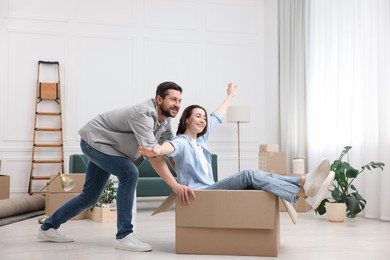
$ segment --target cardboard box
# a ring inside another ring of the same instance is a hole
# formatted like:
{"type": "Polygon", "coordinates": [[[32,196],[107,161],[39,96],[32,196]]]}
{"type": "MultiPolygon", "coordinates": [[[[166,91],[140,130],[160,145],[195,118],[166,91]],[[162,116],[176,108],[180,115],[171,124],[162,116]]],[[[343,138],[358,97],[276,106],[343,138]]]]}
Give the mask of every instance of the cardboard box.
{"type": "Polygon", "coordinates": [[[10,195],[10,176],[4,175],[0,175],[0,199],[9,199],[10,195]]]}
{"type": "Polygon", "coordinates": [[[284,152],[261,152],[260,150],[259,155],[258,167],[260,171],[261,170],[272,173],[285,174],[287,174],[287,170],[286,153],[284,152]]]}
{"type": "Polygon", "coordinates": [[[262,152],[277,152],[281,151],[279,149],[279,144],[260,144],[259,151],[262,152]]]}
{"type": "Polygon", "coordinates": [[[95,206],[92,210],[88,210],[88,218],[92,220],[97,222],[106,223],[110,222],[110,223],[118,221],[117,220],[117,208],[113,207],[101,207],[95,206]]]}
{"type": "MultiPolygon", "coordinates": [[[[67,192],[69,193],[47,193],[46,195],[45,214],[49,216],[51,215],[59,208],[68,201],[73,198],[80,194],[78,193],[73,193],[67,192]]],[[[87,211],[85,211],[74,217],[71,219],[74,220],[85,219],[87,216],[87,211]]]]}
{"type": "Polygon", "coordinates": [[[196,199],[192,200],[190,204],[186,205],[181,204],[178,198],[175,194],[171,194],[160,206],[153,214],[168,211],[176,201],[176,253],[193,254],[240,255],[255,256],[277,256],[280,243],[279,206],[279,199],[271,193],[263,191],[247,190],[203,190],[201,191],[195,191],[196,199]]]}
{"type": "MultiPolygon", "coordinates": [[[[70,191],[68,192],[75,193],[81,193],[82,190],[85,182],[85,173],[73,173],[71,174],[62,174],[65,176],[74,180],[75,184],[75,187],[70,191]]],[[[50,180],[54,180],[48,186],[48,192],[51,193],[63,193],[65,192],[62,185],[61,178],[57,175],[52,175],[51,177],[50,175],[50,180]]]]}

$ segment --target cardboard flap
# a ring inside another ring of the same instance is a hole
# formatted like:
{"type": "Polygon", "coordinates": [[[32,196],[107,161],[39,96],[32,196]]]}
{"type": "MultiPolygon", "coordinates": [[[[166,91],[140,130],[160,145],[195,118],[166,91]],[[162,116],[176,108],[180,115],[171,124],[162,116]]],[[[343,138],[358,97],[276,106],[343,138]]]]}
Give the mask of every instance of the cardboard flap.
{"type": "Polygon", "coordinates": [[[152,214],[152,216],[162,212],[166,212],[170,210],[174,204],[176,199],[176,195],[175,193],[171,193],[162,203],[152,214]]]}
{"type": "Polygon", "coordinates": [[[200,191],[195,191],[196,195],[196,199],[191,201],[187,206],[180,203],[176,203],[176,225],[182,227],[196,227],[252,229],[274,229],[276,224],[276,220],[279,216],[278,204],[279,200],[276,196],[268,192],[263,191],[245,190],[240,191],[226,190],[204,190],[200,191]]]}
{"type": "Polygon", "coordinates": [[[298,216],[298,215],[292,204],[283,199],[281,199],[281,200],[285,206],[290,217],[293,223],[296,224],[298,216]]]}

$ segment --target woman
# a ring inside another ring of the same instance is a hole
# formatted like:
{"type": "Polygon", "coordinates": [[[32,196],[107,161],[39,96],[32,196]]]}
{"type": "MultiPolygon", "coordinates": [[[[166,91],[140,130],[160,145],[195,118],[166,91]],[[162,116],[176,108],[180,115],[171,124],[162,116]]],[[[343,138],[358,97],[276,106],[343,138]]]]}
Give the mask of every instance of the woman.
{"type": "Polygon", "coordinates": [[[218,125],[222,123],[222,117],[225,113],[232,99],[236,92],[237,87],[230,83],[227,90],[227,96],[221,105],[208,117],[205,109],[198,105],[191,105],[184,110],[180,119],[176,137],[173,140],[165,142],[160,147],[153,149],[141,147],[137,150],[142,154],[149,157],[164,155],[169,155],[174,161],[179,183],[195,190],[246,190],[248,189],[268,191],[282,198],[289,202],[296,202],[298,198],[304,198],[313,208],[317,208],[325,195],[334,177],[334,172],[329,172],[330,166],[329,160],[325,159],[310,174],[297,177],[285,176],[266,172],[258,170],[244,170],[234,174],[218,182],[214,182],[213,177],[211,163],[211,153],[208,149],[206,143],[209,137],[218,125]]]}

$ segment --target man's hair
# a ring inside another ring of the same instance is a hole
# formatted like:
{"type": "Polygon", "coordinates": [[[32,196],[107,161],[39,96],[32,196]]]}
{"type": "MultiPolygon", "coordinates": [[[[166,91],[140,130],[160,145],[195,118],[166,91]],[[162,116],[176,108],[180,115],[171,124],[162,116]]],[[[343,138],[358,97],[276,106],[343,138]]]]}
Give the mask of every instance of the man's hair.
{"type": "Polygon", "coordinates": [[[176,83],[167,81],[167,82],[160,83],[157,87],[156,92],[156,97],[159,96],[164,99],[168,94],[168,90],[172,89],[175,90],[180,91],[178,92],[182,93],[182,88],[178,85],[176,83]]]}
{"type": "Polygon", "coordinates": [[[203,130],[202,132],[197,134],[197,137],[200,137],[206,134],[208,126],[208,120],[207,111],[202,106],[198,105],[191,105],[185,108],[179,121],[178,129],[176,134],[179,135],[179,134],[183,134],[187,128],[186,121],[191,115],[192,114],[194,109],[198,108],[203,110],[205,112],[206,118],[206,126],[203,130]]]}

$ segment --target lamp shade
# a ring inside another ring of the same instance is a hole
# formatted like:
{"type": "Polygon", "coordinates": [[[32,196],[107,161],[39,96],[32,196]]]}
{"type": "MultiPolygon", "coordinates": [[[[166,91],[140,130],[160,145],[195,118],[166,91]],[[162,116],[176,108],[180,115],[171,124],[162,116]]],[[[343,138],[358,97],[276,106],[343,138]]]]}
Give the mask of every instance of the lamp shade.
{"type": "Polygon", "coordinates": [[[238,122],[250,122],[250,107],[248,106],[230,106],[227,111],[227,122],[233,123],[238,122]]]}

